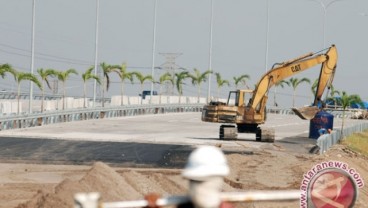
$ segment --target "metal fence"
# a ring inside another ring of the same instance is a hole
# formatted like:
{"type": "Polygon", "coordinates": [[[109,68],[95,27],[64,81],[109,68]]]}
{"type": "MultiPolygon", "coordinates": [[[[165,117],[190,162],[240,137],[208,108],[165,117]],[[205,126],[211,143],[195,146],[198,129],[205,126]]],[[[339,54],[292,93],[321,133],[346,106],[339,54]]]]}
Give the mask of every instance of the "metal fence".
{"type": "Polygon", "coordinates": [[[322,154],[326,152],[329,148],[338,143],[341,139],[342,138],[349,136],[355,133],[364,131],[364,130],[368,129],[368,123],[361,123],[359,124],[355,124],[354,126],[346,127],[344,128],[342,132],[341,133],[341,128],[337,128],[330,134],[325,134],[320,136],[317,140],[317,145],[320,149],[318,154],[322,154]],[[340,134],[343,133],[343,135],[340,134]]]}
{"type": "MultiPolygon", "coordinates": [[[[18,115],[14,114],[0,117],[0,130],[4,130],[40,126],[57,123],[85,120],[109,118],[117,117],[134,116],[152,114],[178,113],[181,112],[201,112],[205,104],[173,104],[151,105],[128,105],[124,106],[88,108],[82,109],[80,108],[76,109],[52,111],[45,111],[44,113],[22,114],[18,115]]],[[[268,108],[267,113],[288,114],[293,114],[293,112],[289,109],[268,108]]]]}
{"type": "Polygon", "coordinates": [[[83,120],[98,119],[131,116],[153,114],[178,113],[183,112],[201,112],[204,105],[198,104],[168,104],[166,105],[143,105],[114,107],[102,108],[80,109],[68,110],[62,111],[58,111],[42,113],[37,113],[25,115],[18,115],[14,116],[0,117],[0,130],[14,129],[19,128],[25,128],[39,126],[56,123],[78,121],[83,120]]]}

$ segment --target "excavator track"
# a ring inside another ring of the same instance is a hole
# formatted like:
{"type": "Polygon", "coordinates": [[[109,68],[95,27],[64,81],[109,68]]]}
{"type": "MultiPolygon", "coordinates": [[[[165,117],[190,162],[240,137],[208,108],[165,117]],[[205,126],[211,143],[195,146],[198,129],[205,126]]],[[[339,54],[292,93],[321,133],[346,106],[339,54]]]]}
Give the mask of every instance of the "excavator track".
{"type": "Polygon", "coordinates": [[[219,134],[219,138],[222,140],[229,139],[237,139],[237,130],[236,126],[232,125],[221,125],[220,128],[219,134]]]}
{"type": "MultiPolygon", "coordinates": [[[[258,127],[256,130],[256,141],[262,142],[266,142],[273,143],[275,139],[275,130],[272,128],[258,127]]],[[[221,125],[220,127],[219,136],[220,140],[236,140],[238,135],[238,130],[236,126],[232,125],[221,125]]]]}

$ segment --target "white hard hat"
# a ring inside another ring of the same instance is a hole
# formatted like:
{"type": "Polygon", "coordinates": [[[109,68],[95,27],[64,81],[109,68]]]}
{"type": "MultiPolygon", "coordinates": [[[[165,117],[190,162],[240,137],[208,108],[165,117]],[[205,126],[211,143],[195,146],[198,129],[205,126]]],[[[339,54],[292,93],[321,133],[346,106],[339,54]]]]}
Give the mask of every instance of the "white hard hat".
{"type": "Polygon", "coordinates": [[[214,176],[227,176],[229,173],[229,168],[225,157],[222,151],[218,148],[211,146],[201,146],[192,152],[189,157],[185,168],[182,174],[184,178],[195,180],[201,180],[207,177],[214,176]]]}

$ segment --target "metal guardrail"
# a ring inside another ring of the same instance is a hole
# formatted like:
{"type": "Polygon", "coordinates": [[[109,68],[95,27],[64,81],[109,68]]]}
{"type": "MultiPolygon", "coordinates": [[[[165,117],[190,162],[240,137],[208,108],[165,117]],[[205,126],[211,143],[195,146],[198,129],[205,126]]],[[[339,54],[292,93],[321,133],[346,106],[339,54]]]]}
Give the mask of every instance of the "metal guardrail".
{"type": "Polygon", "coordinates": [[[65,122],[78,121],[83,120],[98,119],[131,116],[153,114],[178,113],[181,112],[202,112],[203,104],[168,104],[166,105],[145,105],[127,106],[123,106],[100,108],[77,109],[69,110],[40,113],[2,117],[0,117],[0,130],[34,127],[39,126],[56,123],[65,122]]]}
{"type": "MultiPolygon", "coordinates": [[[[203,108],[204,104],[162,104],[160,105],[130,105],[122,106],[89,108],[81,109],[82,108],[76,109],[57,111],[47,111],[43,113],[24,114],[18,115],[17,114],[0,117],[0,130],[7,130],[11,129],[24,128],[47,125],[56,123],[77,121],[84,120],[99,119],[117,117],[133,116],[151,114],[159,114],[183,112],[201,112],[203,108]]],[[[268,113],[289,114],[294,114],[290,109],[275,109],[271,108],[266,110],[268,113]]]]}
{"type": "Polygon", "coordinates": [[[361,132],[367,129],[368,129],[368,123],[361,123],[353,126],[348,127],[344,127],[343,132],[342,130],[343,136],[342,138],[341,133],[341,129],[339,128],[334,129],[334,131],[330,134],[325,134],[320,136],[317,140],[317,146],[320,148],[319,153],[319,154],[323,154],[324,153],[335,144],[339,143],[340,139],[351,135],[354,133],[361,132]]]}

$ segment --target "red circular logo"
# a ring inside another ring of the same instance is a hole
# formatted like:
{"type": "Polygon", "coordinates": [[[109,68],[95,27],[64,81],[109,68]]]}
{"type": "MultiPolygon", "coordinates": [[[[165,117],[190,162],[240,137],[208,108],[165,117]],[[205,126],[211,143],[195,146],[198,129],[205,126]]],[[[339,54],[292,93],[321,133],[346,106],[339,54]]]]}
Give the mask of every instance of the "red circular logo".
{"type": "Polygon", "coordinates": [[[355,184],[352,178],[345,172],[341,170],[337,169],[326,169],[314,177],[309,186],[308,191],[309,199],[310,199],[309,203],[313,204],[317,208],[346,208],[353,207],[357,196],[357,189],[355,184]]]}

